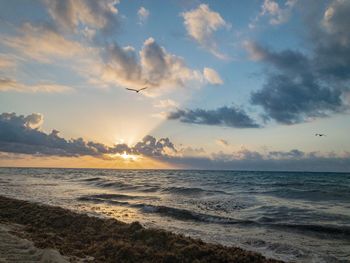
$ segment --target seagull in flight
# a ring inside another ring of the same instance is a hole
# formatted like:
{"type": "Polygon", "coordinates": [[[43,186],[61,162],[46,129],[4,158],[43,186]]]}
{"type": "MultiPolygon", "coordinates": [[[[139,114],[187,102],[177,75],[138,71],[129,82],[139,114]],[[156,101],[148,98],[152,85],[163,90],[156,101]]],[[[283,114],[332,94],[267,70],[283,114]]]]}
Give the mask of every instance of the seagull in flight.
{"type": "Polygon", "coordinates": [[[315,136],[317,136],[322,137],[327,135],[323,134],[316,133],[315,136]]]}
{"type": "Polygon", "coordinates": [[[126,90],[133,91],[137,93],[138,93],[143,90],[147,89],[148,87],[147,86],[143,88],[136,90],[138,89],[134,89],[126,88],[126,90]]]}

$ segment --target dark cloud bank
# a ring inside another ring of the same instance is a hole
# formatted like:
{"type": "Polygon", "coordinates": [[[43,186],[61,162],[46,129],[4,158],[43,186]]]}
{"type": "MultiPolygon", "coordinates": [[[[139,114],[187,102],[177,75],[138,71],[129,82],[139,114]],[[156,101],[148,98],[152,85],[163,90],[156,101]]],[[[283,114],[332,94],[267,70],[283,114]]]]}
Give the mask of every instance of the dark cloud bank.
{"type": "Polygon", "coordinates": [[[84,140],[82,138],[67,140],[59,136],[59,132],[55,130],[48,134],[40,130],[43,119],[43,115],[34,113],[28,116],[18,115],[14,113],[4,113],[0,115],[0,152],[20,154],[28,154],[38,156],[60,156],[69,157],[90,156],[98,158],[107,158],[109,154],[121,154],[125,152],[130,154],[146,156],[183,168],[214,169],[257,170],[277,170],[338,171],[350,171],[350,153],[345,157],[341,157],[334,155],[321,156],[316,153],[305,153],[296,149],[288,152],[278,151],[272,151],[264,155],[260,153],[247,150],[243,150],[230,154],[219,153],[211,155],[207,157],[194,157],[181,155],[183,149],[177,149],[171,141],[167,138],[157,139],[149,135],[144,138],[133,146],[129,146],[125,144],[118,144],[110,147],[103,144],[84,140]]]}
{"type": "Polygon", "coordinates": [[[145,137],[133,147],[123,144],[118,144],[112,147],[109,147],[103,144],[90,141],[84,141],[82,138],[67,140],[59,136],[59,132],[53,129],[50,135],[39,130],[40,126],[43,121],[43,115],[34,113],[28,116],[18,115],[14,113],[4,113],[0,115],[0,151],[6,152],[45,155],[74,157],[85,156],[102,157],[106,154],[116,154],[125,152],[131,154],[141,154],[146,156],[155,157],[162,156],[166,148],[171,150],[175,150],[174,146],[167,137],[157,140],[153,137],[149,135],[145,137]]]}
{"type": "Polygon", "coordinates": [[[329,87],[321,82],[310,68],[308,59],[301,53],[289,50],[283,51],[279,53],[269,51],[260,47],[254,47],[257,49],[259,48],[263,55],[263,61],[274,68],[272,72],[267,75],[265,84],[262,89],[252,94],[251,99],[252,104],[261,106],[265,112],[265,116],[284,124],[292,124],[304,121],[308,118],[326,116],[332,112],[338,112],[342,110],[341,90],[329,87]]]}
{"type": "Polygon", "coordinates": [[[182,122],[186,123],[201,124],[223,126],[239,128],[258,128],[259,126],[255,121],[248,116],[246,112],[241,109],[234,107],[227,107],[225,106],[214,110],[194,109],[196,110],[178,110],[169,114],[168,117],[169,120],[179,120],[182,122]]]}

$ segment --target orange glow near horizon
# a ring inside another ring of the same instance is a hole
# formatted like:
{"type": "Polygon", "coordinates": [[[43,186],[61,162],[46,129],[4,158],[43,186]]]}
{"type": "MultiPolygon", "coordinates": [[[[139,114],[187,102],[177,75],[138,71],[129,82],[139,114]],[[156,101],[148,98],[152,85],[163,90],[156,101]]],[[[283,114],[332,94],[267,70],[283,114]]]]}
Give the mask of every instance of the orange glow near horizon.
{"type": "Polygon", "coordinates": [[[111,169],[162,169],[177,168],[168,164],[145,156],[129,155],[125,153],[121,154],[117,154],[104,159],[87,156],[77,157],[58,157],[40,156],[36,156],[21,154],[19,157],[17,154],[16,158],[10,157],[0,158],[0,167],[27,167],[60,168],[88,168],[111,169]]]}

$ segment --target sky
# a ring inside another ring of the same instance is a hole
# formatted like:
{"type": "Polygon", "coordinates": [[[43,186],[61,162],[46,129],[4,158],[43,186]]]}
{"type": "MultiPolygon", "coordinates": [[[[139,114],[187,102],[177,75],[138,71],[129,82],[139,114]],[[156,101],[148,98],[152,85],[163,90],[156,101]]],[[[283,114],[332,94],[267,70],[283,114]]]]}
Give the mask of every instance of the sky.
{"type": "Polygon", "coordinates": [[[350,95],[350,0],[254,0],[244,1],[222,0],[218,1],[150,0],[127,1],[123,0],[11,0],[0,0],[0,166],[115,168],[273,170],[328,171],[350,172],[350,121],[349,117],[350,95]],[[148,87],[137,93],[129,89],[139,89],[148,87]]]}

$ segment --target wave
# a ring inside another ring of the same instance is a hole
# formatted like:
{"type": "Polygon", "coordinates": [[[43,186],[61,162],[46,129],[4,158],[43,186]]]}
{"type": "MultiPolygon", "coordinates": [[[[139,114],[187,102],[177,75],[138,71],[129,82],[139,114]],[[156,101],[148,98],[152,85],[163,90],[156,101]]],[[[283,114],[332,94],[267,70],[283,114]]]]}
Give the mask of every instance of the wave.
{"type": "Polygon", "coordinates": [[[167,187],[169,188],[165,188],[161,191],[164,193],[176,194],[181,195],[198,195],[203,194],[207,195],[222,194],[229,194],[223,191],[211,190],[206,190],[202,188],[186,187],[167,187]]]}
{"type": "Polygon", "coordinates": [[[109,188],[109,187],[113,188],[130,189],[136,188],[136,186],[133,186],[133,185],[120,182],[111,182],[107,181],[107,182],[98,183],[97,185],[102,187],[109,188]]]}
{"type": "Polygon", "coordinates": [[[283,189],[275,189],[261,192],[262,194],[267,195],[274,196],[280,198],[295,200],[304,200],[321,202],[322,201],[345,201],[350,198],[349,191],[341,189],[334,190],[316,189],[290,189],[287,188],[283,189]]]}
{"type": "Polygon", "coordinates": [[[155,186],[149,185],[135,185],[122,182],[118,181],[112,181],[104,178],[98,177],[92,177],[94,178],[90,178],[82,179],[81,181],[99,188],[109,188],[121,190],[133,190],[147,193],[150,192],[157,192],[160,188],[155,186]]]}
{"type": "Polygon", "coordinates": [[[350,237],[350,227],[344,226],[321,225],[313,224],[269,224],[272,226],[283,228],[291,229],[295,230],[312,232],[319,233],[335,235],[346,236],[350,237]]]}
{"type": "Polygon", "coordinates": [[[135,196],[119,194],[97,194],[95,195],[90,195],[82,196],[77,199],[80,201],[104,201],[116,199],[130,199],[145,198],[141,196],[135,196]]]}
{"type": "Polygon", "coordinates": [[[80,181],[88,182],[92,182],[102,180],[102,178],[98,177],[94,177],[90,178],[83,179],[80,181]]]}
{"type": "Polygon", "coordinates": [[[3,180],[0,178],[0,184],[9,184],[9,181],[3,180]]]}
{"type": "Polygon", "coordinates": [[[117,195],[111,194],[112,195],[107,194],[102,196],[112,197],[110,198],[100,198],[101,195],[89,196],[83,196],[78,198],[79,201],[85,201],[97,203],[106,203],[114,205],[126,206],[139,209],[145,213],[155,213],[164,216],[168,216],[180,220],[188,220],[206,223],[229,224],[250,224],[255,222],[247,220],[239,220],[231,218],[212,215],[190,211],[185,209],[163,206],[152,205],[143,203],[132,203],[125,201],[119,201],[114,199],[135,199],[140,197],[135,196],[123,195],[115,194],[117,195]]]}
{"type": "Polygon", "coordinates": [[[97,177],[90,178],[86,178],[79,180],[93,186],[101,188],[111,188],[121,190],[132,190],[146,193],[159,192],[167,194],[179,195],[190,196],[195,196],[202,195],[210,196],[219,194],[230,195],[227,192],[218,190],[209,190],[197,187],[188,187],[176,186],[161,188],[160,186],[152,184],[132,184],[114,180],[108,180],[107,178],[97,177]]]}
{"type": "Polygon", "coordinates": [[[165,206],[158,206],[142,204],[138,204],[134,207],[142,208],[143,212],[150,213],[155,213],[171,217],[177,219],[184,220],[188,220],[207,223],[228,224],[250,224],[254,221],[244,220],[239,220],[231,218],[218,216],[195,212],[184,209],[177,208],[165,206]]]}
{"type": "Polygon", "coordinates": [[[107,203],[112,205],[125,206],[132,208],[139,209],[144,213],[152,213],[173,218],[174,219],[185,221],[190,221],[202,223],[209,223],[225,225],[239,225],[246,226],[265,227],[278,228],[287,231],[299,231],[305,234],[309,233],[322,234],[326,234],[335,238],[350,238],[350,227],[344,226],[321,225],[313,224],[298,224],[278,223],[274,223],[273,220],[261,220],[261,218],[257,221],[253,220],[237,219],[230,217],[219,216],[215,215],[196,212],[185,209],[159,205],[154,205],[142,203],[132,203],[125,201],[119,201],[114,199],[126,200],[127,199],[135,199],[140,197],[115,194],[108,194],[106,195],[96,195],[95,198],[90,196],[88,197],[80,197],[79,200],[84,201],[88,201],[98,203],[107,203]]]}

